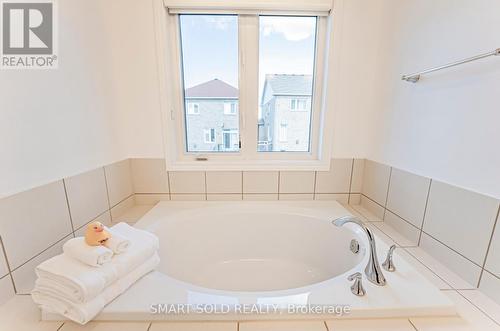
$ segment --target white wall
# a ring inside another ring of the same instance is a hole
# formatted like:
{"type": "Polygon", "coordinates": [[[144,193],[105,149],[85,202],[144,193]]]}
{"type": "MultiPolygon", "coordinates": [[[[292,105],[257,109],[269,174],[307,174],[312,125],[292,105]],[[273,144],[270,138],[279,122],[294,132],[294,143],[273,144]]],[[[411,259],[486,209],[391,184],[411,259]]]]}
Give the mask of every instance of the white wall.
{"type": "Polygon", "coordinates": [[[335,26],[334,39],[334,57],[333,61],[334,69],[330,93],[334,94],[334,134],[332,146],[332,157],[339,158],[365,158],[369,153],[372,147],[371,137],[373,136],[375,127],[373,123],[379,115],[378,104],[380,98],[378,73],[385,43],[387,39],[385,33],[387,29],[386,15],[390,10],[391,3],[386,0],[334,0],[334,17],[335,26]]]}
{"type": "Polygon", "coordinates": [[[383,98],[383,103],[378,106],[372,134],[368,139],[373,142],[368,157],[380,162],[492,196],[500,198],[500,58],[490,58],[425,76],[419,83],[413,84],[401,81],[401,75],[500,48],[500,21],[498,17],[500,2],[496,0],[418,0],[386,0],[391,3],[389,12],[385,13],[387,42],[385,52],[379,65],[383,69],[378,74],[378,92],[383,98]]]}
{"type": "Polygon", "coordinates": [[[118,122],[114,121],[115,100],[114,83],[110,37],[110,26],[111,9],[107,1],[95,0],[59,0],[59,70],[2,70],[0,74],[0,197],[28,189],[127,157],[128,153],[120,143],[118,122]]]}
{"type": "MultiPolygon", "coordinates": [[[[333,157],[365,157],[480,192],[500,197],[500,155],[498,151],[500,114],[495,97],[500,94],[500,63],[497,57],[428,76],[416,85],[400,81],[401,74],[500,47],[500,22],[496,14],[500,9],[500,3],[495,0],[418,0],[335,0],[334,74],[331,92],[334,96],[334,123],[333,157]]],[[[97,0],[66,0],[60,3],[60,69],[52,71],[0,71],[0,197],[128,157],[163,157],[161,118],[156,63],[152,0],[101,1],[97,0]]]]}

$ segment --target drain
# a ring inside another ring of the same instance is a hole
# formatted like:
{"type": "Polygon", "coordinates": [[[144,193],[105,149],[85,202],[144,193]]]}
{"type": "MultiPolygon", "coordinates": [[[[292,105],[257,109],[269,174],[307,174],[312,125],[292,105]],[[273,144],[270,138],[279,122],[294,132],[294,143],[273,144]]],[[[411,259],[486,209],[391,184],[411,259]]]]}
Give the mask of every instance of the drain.
{"type": "Polygon", "coordinates": [[[359,243],[356,239],[352,239],[350,243],[350,248],[351,252],[354,252],[352,253],[357,254],[359,252],[360,248],[359,243]]]}

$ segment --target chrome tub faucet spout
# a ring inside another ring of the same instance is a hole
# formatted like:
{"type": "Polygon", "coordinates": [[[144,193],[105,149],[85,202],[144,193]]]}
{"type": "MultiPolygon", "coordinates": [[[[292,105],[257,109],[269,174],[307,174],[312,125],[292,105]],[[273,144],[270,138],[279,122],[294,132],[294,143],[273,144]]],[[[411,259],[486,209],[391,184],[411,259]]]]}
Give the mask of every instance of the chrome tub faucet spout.
{"type": "Polygon", "coordinates": [[[386,284],[386,280],[383,274],[377,258],[376,245],[375,238],[371,230],[360,220],[352,216],[346,216],[337,219],[331,222],[336,226],[342,226],[347,223],[352,223],[356,224],[363,229],[367,236],[370,247],[369,256],[368,262],[365,269],[365,274],[368,280],[375,284],[379,286],[383,286],[386,284]]]}

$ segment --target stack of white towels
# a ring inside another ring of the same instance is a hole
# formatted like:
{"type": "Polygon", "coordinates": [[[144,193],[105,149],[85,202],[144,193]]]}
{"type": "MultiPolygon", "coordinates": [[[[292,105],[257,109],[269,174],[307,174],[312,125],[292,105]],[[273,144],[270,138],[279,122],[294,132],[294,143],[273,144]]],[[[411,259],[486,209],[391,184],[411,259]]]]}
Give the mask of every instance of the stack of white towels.
{"type": "Polygon", "coordinates": [[[157,237],[149,232],[134,228],[125,223],[119,223],[106,230],[112,235],[107,246],[88,246],[82,237],[73,238],[63,245],[63,254],[54,257],[40,264],[36,269],[37,278],[35,287],[32,293],[32,299],[46,311],[60,314],[80,324],[84,324],[92,319],[110,302],[121,294],[142,277],[157,267],[160,261],[158,256],[159,242],[157,237]]]}

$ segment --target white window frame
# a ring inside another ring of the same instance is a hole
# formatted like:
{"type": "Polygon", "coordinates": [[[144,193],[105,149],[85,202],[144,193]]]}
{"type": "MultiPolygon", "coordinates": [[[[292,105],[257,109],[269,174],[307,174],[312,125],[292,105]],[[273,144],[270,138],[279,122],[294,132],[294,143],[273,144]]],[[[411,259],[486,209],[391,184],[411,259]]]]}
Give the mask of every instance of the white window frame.
{"type": "Polygon", "coordinates": [[[236,115],[237,113],[237,102],[232,101],[230,102],[224,102],[224,114],[227,115],[236,115]]]}
{"type": "MultiPolygon", "coordinates": [[[[258,116],[259,94],[258,90],[259,32],[259,15],[238,15],[239,69],[239,124],[242,149],[238,152],[187,152],[185,134],[184,98],[182,77],[179,22],[178,15],[169,13],[162,0],[154,0],[158,71],[159,79],[160,102],[163,120],[163,129],[166,166],[167,170],[328,170],[330,165],[333,130],[332,93],[325,92],[331,84],[333,70],[327,64],[333,61],[332,47],[333,41],[333,19],[331,14],[327,16],[317,16],[317,22],[314,79],[311,109],[310,152],[258,152],[258,116]]],[[[193,13],[201,13],[214,14],[201,6],[199,10],[193,9],[193,13]]],[[[282,13],[274,11],[273,15],[286,15],[291,13],[286,11],[282,13]]],[[[301,15],[301,12],[292,12],[291,15],[301,15]]],[[[232,10],[228,9],[225,13],[230,14],[232,10]]],[[[311,16],[306,11],[303,16],[311,16]]]]}
{"type": "Polygon", "coordinates": [[[208,144],[214,144],[216,141],[216,131],[214,128],[210,128],[208,129],[204,129],[204,142],[208,144]],[[213,140],[211,139],[212,137],[212,130],[214,134],[213,136],[213,140]],[[207,134],[209,138],[208,140],[207,138],[207,134]]]}
{"type": "Polygon", "coordinates": [[[187,101],[188,107],[187,114],[190,115],[199,115],[200,113],[200,111],[199,104],[197,103],[187,101]],[[197,109],[197,111],[195,111],[195,105],[197,109]]]}
{"type": "Polygon", "coordinates": [[[307,109],[307,99],[305,98],[293,98],[291,99],[290,100],[290,110],[293,111],[299,112],[302,111],[307,111],[310,109],[307,109]],[[302,102],[304,103],[304,107],[303,108],[299,108],[298,105],[302,102]],[[295,103],[295,106],[292,105],[295,103]]]}

